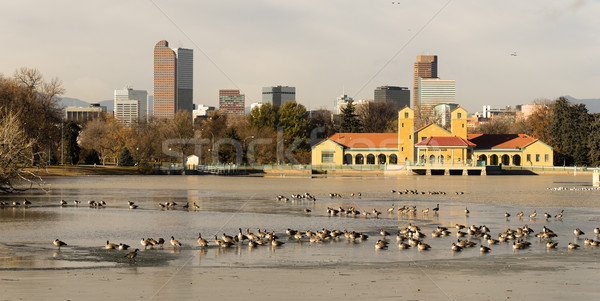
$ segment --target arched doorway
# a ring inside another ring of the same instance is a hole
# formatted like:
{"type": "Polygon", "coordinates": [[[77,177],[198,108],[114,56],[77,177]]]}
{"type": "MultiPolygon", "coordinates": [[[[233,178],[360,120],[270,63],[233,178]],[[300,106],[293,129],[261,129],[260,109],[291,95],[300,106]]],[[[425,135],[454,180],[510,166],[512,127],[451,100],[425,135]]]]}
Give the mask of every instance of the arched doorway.
{"type": "Polygon", "coordinates": [[[367,157],[367,164],[375,164],[375,156],[372,154],[368,154],[367,157]]]}
{"type": "Polygon", "coordinates": [[[421,155],[420,159],[420,163],[426,163],[426,160],[425,155],[421,155]]]}
{"type": "Polygon", "coordinates": [[[516,166],[520,166],[521,164],[521,159],[520,155],[514,155],[513,158],[513,165],[516,166]]]}
{"type": "Polygon", "coordinates": [[[444,156],[442,155],[440,155],[438,159],[439,163],[442,164],[444,163],[444,156]]]}
{"type": "Polygon", "coordinates": [[[343,165],[344,164],[352,164],[353,161],[352,156],[351,154],[345,154],[344,159],[343,165]]]}
{"type": "Polygon", "coordinates": [[[364,164],[364,156],[361,154],[357,154],[355,157],[355,164],[362,164],[360,165],[364,164]]]}
{"type": "Polygon", "coordinates": [[[480,155],[478,159],[478,161],[483,161],[484,163],[482,164],[487,165],[487,156],[485,155],[480,155]]]}
{"type": "Polygon", "coordinates": [[[434,164],[435,164],[436,160],[436,159],[435,155],[431,155],[429,158],[429,163],[434,164]]]}
{"type": "Polygon", "coordinates": [[[490,163],[488,164],[493,165],[498,165],[498,156],[494,154],[490,156],[490,163]]]}
{"type": "Polygon", "coordinates": [[[501,159],[502,165],[510,165],[510,157],[508,155],[504,154],[505,155],[502,155],[501,159]]]}
{"type": "Polygon", "coordinates": [[[397,156],[394,154],[393,154],[389,156],[389,164],[396,164],[398,163],[397,159],[398,160],[397,156]]]}
{"type": "Polygon", "coordinates": [[[385,164],[386,162],[386,155],[384,154],[379,154],[378,157],[378,164],[385,164]]]}

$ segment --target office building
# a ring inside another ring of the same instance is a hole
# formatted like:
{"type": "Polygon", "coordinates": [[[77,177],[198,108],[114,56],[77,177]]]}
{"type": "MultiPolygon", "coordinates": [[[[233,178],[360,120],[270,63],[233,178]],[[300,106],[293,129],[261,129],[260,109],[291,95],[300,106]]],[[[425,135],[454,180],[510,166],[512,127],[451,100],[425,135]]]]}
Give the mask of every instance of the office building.
{"type": "Polygon", "coordinates": [[[392,103],[397,111],[406,106],[410,108],[410,93],[409,89],[405,87],[389,86],[382,86],[376,88],[374,92],[374,102],[383,102],[392,103]]]}
{"type": "Polygon", "coordinates": [[[193,50],[181,48],[171,49],[167,41],[163,39],[154,46],[154,81],[153,112],[154,116],[160,118],[173,118],[176,112],[185,110],[191,113],[193,110],[193,50]]]}
{"type": "Polygon", "coordinates": [[[240,90],[219,90],[219,110],[225,114],[230,115],[245,116],[245,94],[240,94],[240,90]]]}
{"type": "Polygon", "coordinates": [[[65,115],[66,121],[73,121],[79,123],[84,123],[88,121],[92,120],[96,118],[102,117],[103,114],[107,112],[107,106],[100,106],[100,104],[90,104],[90,107],[65,107],[65,115]]]}
{"type": "MultiPolygon", "coordinates": [[[[450,125],[451,117],[451,112],[458,107],[458,104],[454,103],[441,103],[439,104],[438,104],[433,107],[434,119],[435,122],[445,128],[446,127],[450,125]]],[[[468,117],[467,119],[467,124],[468,122],[468,117]]]]}
{"type": "Polygon", "coordinates": [[[437,65],[437,55],[418,55],[414,64],[413,91],[413,105],[412,107],[415,111],[417,117],[420,115],[419,110],[421,102],[419,97],[420,93],[419,88],[419,78],[438,78],[437,65]]]}
{"type": "Polygon", "coordinates": [[[115,117],[123,123],[128,124],[137,120],[142,121],[148,121],[148,93],[144,90],[135,90],[129,87],[123,89],[114,91],[114,107],[115,117]]]}
{"type": "Polygon", "coordinates": [[[421,102],[420,107],[420,113],[422,118],[425,118],[433,116],[433,107],[442,103],[452,104],[456,103],[455,90],[455,80],[444,80],[437,78],[419,78],[419,98],[421,102]]]}
{"type": "Polygon", "coordinates": [[[262,104],[270,103],[277,106],[281,107],[284,103],[296,100],[296,94],[295,87],[281,86],[274,86],[270,87],[263,87],[262,92],[262,104]]]}
{"type": "Polygon", "coordinates": [[[333,114],[337,115],[341,114],[341,112],[342,108],[346,107],[348,102],[354,101],[353,98],[352,98],[345,94],[343,94],[335,99],[334,108],[333,114]]]}

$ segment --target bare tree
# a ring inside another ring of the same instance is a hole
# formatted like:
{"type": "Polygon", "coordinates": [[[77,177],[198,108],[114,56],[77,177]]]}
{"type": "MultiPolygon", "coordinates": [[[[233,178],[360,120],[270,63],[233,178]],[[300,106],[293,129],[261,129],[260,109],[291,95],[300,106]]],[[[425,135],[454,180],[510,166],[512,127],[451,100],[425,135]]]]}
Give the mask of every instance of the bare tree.
{"type": "Polygon", "coordinates": [[[389,102],[368,102],[357,107],[358,114],[363,126],[363,132],[368,133],[376,133],[391,132],[394,126],[393,123],[397,123],[398,114],[393,104],[389,102]]]}
{"type": "Polygon", "coordinates": [[[15,181],[25,181],[31,183],[41,183],[41,178],[31,170],[27,168],[32,166],[32,156],[31,151],[35,141],[28,138],[17,115],[8,111],[4,111],[0,113],[0,190],[7,191],[13,191],[15,188],[15,181]]]}

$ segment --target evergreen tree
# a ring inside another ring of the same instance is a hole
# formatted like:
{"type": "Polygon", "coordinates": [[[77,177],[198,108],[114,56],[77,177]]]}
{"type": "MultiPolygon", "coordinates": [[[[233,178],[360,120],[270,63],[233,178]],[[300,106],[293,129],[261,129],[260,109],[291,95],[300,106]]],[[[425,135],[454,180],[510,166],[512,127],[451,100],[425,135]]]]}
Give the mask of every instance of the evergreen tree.
{"type": "Polygon", "coordinates": [[[64,129],[63,137],[65,145],[65,149],[67,157],[71,163],[71,164],[76,165],[79,161],[80,153],[81,149],[78,144],[77,140],[81,129],[75,122],[71,121],[67,123],[64,129]]]}
{"type": "Polygon", "coordinates": [[[594,166],[600,166],[600,114],[595,114],[591,116],[591,122],[589,134],[588,138],[589,156],[590,164],[594,166]]]}
{"type": "Polygon", "coordinates": [[[288,143],[291,143],[297,139],[306,139],[308,136],[308,132],[310,128],[310,123],[306,109],[303,105],[299,104],[295,101],[290,102],[286,102],[279,110],[279,126],[281,126],[283,130],[288,143]]]}
{"type": "Polygon", "coordinates": [[[346,107],[341,110],[341,119],[340,132],[345,133],[357,133],[362,132],[362,125],[358,116],[355,111],[356,111],[355,107],[352,101],[347,103],[346,107]]]}
{"type": "Polygon", "coordinates": [[[581,104],[573,105],[566,99],[561,97],[554,103],[549,132],[550,143],[555,151],[555,165],[585,165],[589,164],[589,155],[590,151],[588,133],[589,135],[591,117],[588,113],[585,105],[581,104]]]}
{"type": "Polygon", "coordinates": [[[119,155],[118,160],[119,166],[133,166],[134,164],[134,160],[128,148],[123,148],[123,149],[119,155]]]}
{"type": "Polygon", "coordinates": [[[90,164],[88,165],[96,164],[100,164],[100,159],[99,154],[96,150],[92,149],[88,149],[86,153],[85,152],[84,160],[85,164],[90,164]]]}
{"type": "Polygon", "coordinates": [[[270,103],[266,103],[252,109],[250,113],[247,117],[248,127],[256,129],[270,128],[275,130],[279,123],[279,107],[270,103]]]}

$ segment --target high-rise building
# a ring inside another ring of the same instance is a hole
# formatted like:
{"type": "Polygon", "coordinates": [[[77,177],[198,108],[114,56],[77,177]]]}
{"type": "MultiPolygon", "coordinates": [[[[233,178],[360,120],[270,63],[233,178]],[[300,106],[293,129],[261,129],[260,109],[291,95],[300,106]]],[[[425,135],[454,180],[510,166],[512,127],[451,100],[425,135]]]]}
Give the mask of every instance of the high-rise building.
{"type": "Polygon", "coordinates": [[[137,90],[127,87],[123,89],[114,91],[114,107],[115,117],[122,122],[128,124],[136,120],[145,121],[148,119],[148,93],[144,90],[137,90]]]}
{"type": "Polygon", "coordinates": [[[245,116],[245,94],[240,94],[240,90],[219,90],[219,110],[226,114],[231,115],[245,116]]]}
{"type": "Polygon", "coordinates": [[[421,117],[433,117],[433,107],[441,103],[453,104],[456,103],[455,86],[455,80],[444,80],[437,78],[425,78],[419,77],[419,98],[421,102],[420,109],[421,117]]]}
{"type": "Polygon", "coordinates": [[[353,98],[345,94],[342,94],[342,95],[336,98],[334,105],[334,110],[333,114],[337,115],[341,114],[341,110],[346,106],[348,102],[354,101],[353,98]]]}
{"type": "Polygon", "coordinates": [[[412,107],[415,112],[416,119],[418,119],[421,101],[419,97],[419,78],[438,78],[437,65],[437,55],[418,55],[414,64],[413,91],[413,105],[412,107]]]}
{"type": "Polygon", "coordinates": [[[284,103],[289,102],[296,100],[296,94],[295,87],[281,86],[274,86],[270,87],[263,87],[262,92],[262,104],[270,103],[277,106],[281,107],[284,103]]]}
{"type": "Polygon", "coordinates": [[[176,112],[185,110],[191,113],[193,110],[193,50],[181,48],[171,49],[167,41],[163,40],[154,45],[154,84],[153,107],[153,115],[159,118],[173,118],[176,112]]]}
{"type": "Polygon", "coordinates": [[[389,86],[382,86],[376,88],[374,92],[374,102],[384,102],[393,103],[396,110],[399,110],[406,106],[410,107],[410,93],[409,89],[405,87],[389,86]]]}

